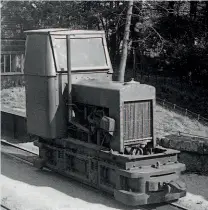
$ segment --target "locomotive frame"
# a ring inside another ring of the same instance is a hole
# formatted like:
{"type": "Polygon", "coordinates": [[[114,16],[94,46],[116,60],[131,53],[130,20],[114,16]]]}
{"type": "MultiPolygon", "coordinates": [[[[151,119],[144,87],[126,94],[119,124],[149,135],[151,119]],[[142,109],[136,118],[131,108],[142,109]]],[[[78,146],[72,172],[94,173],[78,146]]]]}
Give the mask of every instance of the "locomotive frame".
{"type": "Polygon", "coordinates": [[[104,191],[114,196],[116,200],[128,205],[133,206],[156,203],[168,202],[177,199],[186,195],[186,189],[185,184],[178,180],[181,171],[185,170],[184,165],[177,161],[177,151],[170,149],[168,151],[161,148],[157,148],[159,154],[144,156],[132,156],[120,154],[116,152],[110,151],[100,146],[87,143],[72,138],[70,139],[55,140],[53,143],[40,140],[34,144],[39,147],[40,159],[35,163],[37,168],[47,167],[62,174],[82,182],[93,187],[104,191]]]}

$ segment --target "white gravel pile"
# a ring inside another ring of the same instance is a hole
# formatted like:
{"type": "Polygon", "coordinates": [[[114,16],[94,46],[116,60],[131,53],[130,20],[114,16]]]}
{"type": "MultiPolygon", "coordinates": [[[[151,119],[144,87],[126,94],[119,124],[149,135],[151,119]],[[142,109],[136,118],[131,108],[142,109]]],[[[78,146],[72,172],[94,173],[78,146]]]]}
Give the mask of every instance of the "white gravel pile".
{"type": "Polygon", "coordinates": [[[1,90],[1,105],[2,105],[7,108],[10,108],[14,110],[21,111],[25,111],[26,103],[25,97],[26,99],[25,92],[25,88],[23,87],[15,87],[13,88],[5,89],[1,90]]]}

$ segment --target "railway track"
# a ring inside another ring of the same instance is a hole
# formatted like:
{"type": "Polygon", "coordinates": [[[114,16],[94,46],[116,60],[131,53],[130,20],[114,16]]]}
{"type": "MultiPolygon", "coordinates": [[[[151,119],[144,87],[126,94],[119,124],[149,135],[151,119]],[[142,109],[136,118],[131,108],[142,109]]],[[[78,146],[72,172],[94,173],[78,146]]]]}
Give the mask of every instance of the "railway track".
{"type": "Polygon", "coordinates": [[[189,210],[189,209],[179,205],[180,204],[173,203],[168,204],[170,205],[177,208],[179,210],[189,210]]]}
{"type": "Polygon", "coordinates": [[[39,155],[36,153],[31,151],[24,148],[11,143],[5,140],[2,140],[1,138],[1,144],[4,145],[10,146],[21,150],[29,153],[35,155],[39,155]]]}
{"type": "Polygon", "coordinates": [[[13,210],[1,204],[0,207],[1,205],[1,210],[13,210]]]}
{"type": "MultiPolygon", "coordinates": [[[[1,140],[1,146],[3,146],[4,151],[3,153],[13,158],[23,162],[29,165],[33,165],[33,163],[34,159],[38,157],[38,154],[24,148],[11,143],[4,140],[1,140]]],[[[165,203],[167,204],[159,205],[151,205],[143,207],[144,206],[138,208],[141,210],[189,210],[189,209],[179,205],[180,204],[174,203],[165,203]]],[[[1,209],[4,210],[13,210],[9,208],[1,204],[1,209]]],[[[95,189],[88,186],[85,186],[91,190],[93,190],[95,189]]]]}
{"type": "Polygon", "coordinates": [[[33,161],[38,157],[38,154],[36,153],[19,146],[18,146],[7,141],[1,139],[1,152],[5,153],[4,154],[21,161],[26,163],[30,165],[33,165],[33,161]]]}

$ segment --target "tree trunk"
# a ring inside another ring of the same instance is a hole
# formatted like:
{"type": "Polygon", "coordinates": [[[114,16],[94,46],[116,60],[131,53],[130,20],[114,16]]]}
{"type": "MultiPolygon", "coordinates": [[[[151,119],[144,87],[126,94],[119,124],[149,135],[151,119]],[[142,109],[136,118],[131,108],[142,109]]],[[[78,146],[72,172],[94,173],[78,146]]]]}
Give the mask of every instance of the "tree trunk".
{"type": "Polygon", "coordinates": [[[175,16],[174,15],[174,8],[175,2],[173,1],[169,1],[168,7],[169,11],[169,17],[175,16]]]}
{"type": "Polygon", "coordinates": [[[132,74],[131,74],[134,79],[136,75],[137,61],[136,63],[138,51],[140,50],[139,45],[137,41],[138,37],[140,37],[140,35],[135,29],[136,24],[140,22],[141,20],[141,13],[140,15],[143,5],[144,1],[134,2],[133,12],[132,10],[133,16],[132,15],[131,25],[133,25],[129,28],[131,28],[131,33],[132,45],[130,55],[129,57],[132,69],[132,74]]]}
{"type": "Polygon", "coordinates": [[[199,2],[195,1],[190,1],[190,17],[194,20],[196,19],[197,7],[197,3],[199,2]]]}
{"type": "Polygon", "coordinates": [[[128,53],[128,44],[130,31],[131,19],[132,15],[133,1],[129,1],[128,7],[126,20],[125,27],[124,36],[123,40],[122,53],[120,62],[119,69],[118,81],[123,82],[124,82],[124,78],[126,65],[128,53]]]}
{"type": "Polygon", "coordinates": [[[206,1],[205,14],[205,19],[206,29],[208,29],[208,2],[206,1]]]}
{"type": "MultiPolygon", "coordinates": [[[[194,1],[190,1],[190,17],[192,20],[192,21],[196,20],[197,8],[197,3],[199,2],[194,1]]],[[[190,43],[191,47],[193,47],[195,40],[195,31],[193,27],[190,31],[191,32],[190,43]]]]}

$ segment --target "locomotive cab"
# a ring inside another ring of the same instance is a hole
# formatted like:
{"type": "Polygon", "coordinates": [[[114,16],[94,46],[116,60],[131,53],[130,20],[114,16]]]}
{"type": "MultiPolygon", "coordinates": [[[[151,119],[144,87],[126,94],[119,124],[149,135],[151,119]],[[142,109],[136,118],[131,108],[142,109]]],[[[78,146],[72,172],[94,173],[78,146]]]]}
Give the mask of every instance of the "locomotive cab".
{"type": "Polygon", "coordinates": [[[67,136],[67,112],[66,99],[68,98],[67,93],[66,86],[68,82],[67,59],[67,36],[70,36],[70,49],[72,53],[68,53],[71,63],[70,68],[71,76],[70,80],[74,83],[83,79],[94,79],[111,80],[112,76],[112,69],[106,44],[104,32],[100,31],[73,31],[66,29],[42,29],[36,30],[26,31],[27,36],[26,43],[25,66],[24,70],[26,82],[26,100],[27,128],[29,133],[46,138],[51,139],[65,137],[67,136]]]}
{"type": "Polygon", "coordinates": [[[40,30],[27,31],[26,53],[25,60],[27,130],[30,134],[38,136],[39,140],[35,143],[39,148],[40,157],[34,164],[39,167],[47,167],[114,195],[115,199],[126,204],[132,206],[171,201],[186,195],[185,185],[179,179],[180,172],[185,170],[185,165],[177,162],[177,151],[156,146],[154,129],[155,91],[154,87],[133,81],[124,83],[112,81],[112,68],[106,43],[104,31],[76,31],[65,29],[42,29],[40,30]]]}

